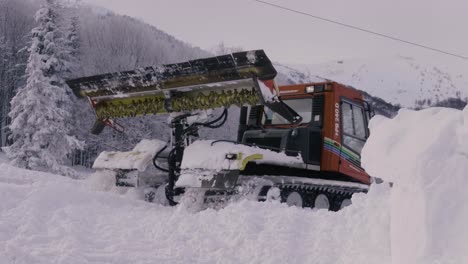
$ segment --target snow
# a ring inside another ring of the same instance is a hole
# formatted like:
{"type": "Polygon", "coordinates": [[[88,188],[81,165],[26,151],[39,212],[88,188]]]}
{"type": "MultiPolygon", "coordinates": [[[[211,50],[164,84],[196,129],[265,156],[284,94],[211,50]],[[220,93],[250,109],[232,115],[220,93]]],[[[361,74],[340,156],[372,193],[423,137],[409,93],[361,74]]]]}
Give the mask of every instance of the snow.
{"type": "Polygon", "coordinates": [[[152,140],[144,139],[136,145],[132,151],[125,152],[113,151],[105,151],[100,154],[95,161],[93,165],[93,169],[136,169],[140,171],[144,171],[152,161],[152,160],[156,153],[164,147],[166,143],[160,140],[154,139],[152,140]]]}
{"type": "Polygon", "coordinates": [[[213,111],[210,109],[206,110],[202,110],[196,111],[191,112],[192,115],[188,117],[187,118],[187,124],[192,125],[190,124],[199,123],[203,123],[208,121],[213,115],[213,111]]]}
{"type": "Polygon", "coordinates": [[[0,219],[0,263],[81,263],[279,263],[390,263],[389,241],[387,235],[389,218],[386,205],[390,189],[380,186],[372,189],[368,195],[358,195],[353,198],[353,205],[338,213],[298,209],[284,204],[241,201],[218,211],[210,209],[191,214],[182,207],[165,207],[138,200],[132,195],[121,195],[115,192],[97,191],[85,182],[64,177],[20,169],[1,163],[0,168],[0,219]]]}
{"type": "MultiPolygon", "coordinates": [[[[459,264],[468,263],[468,227],[468,208],[465,204],[468,195],[466,191],[468,166],[468,108],[463,111],[439,108],[420,111],[401,110],[394,120],[376,116],[370,123],[371,137],[363,150],[362,163],[370,174],[393,182],[393,189],[388,184],[372,185],[367,194],[354,194],[351,205],[338,212],[295,208],[275,202],[260,203],[247,200],[238,201],[218,210],[209,209],[194,213],[183,206],[167,207],[144,202],[135,190],[119,189],[113,185],[113,175],[96,179],[76,180],[52,174],[20,169],[0,161],[0,263],[247,263],[365,263],[399,264],[440,263],[459,264]]],[[[196,151],[188,149],[189,156],[203,162],[203,156],[216,156],[227,151],[247,151],[239,146],[220,142],[219,149],[201,152],[195,157],[196,151]]],[[[191,146],[200,148],[210,141],[201,141],[191,146]]],[[[185,167],[197,167],[186,162],[185,167]]]]}
{"type": "Polygon", "coordinates": [[[311,70],[310,74],[307,69],[301,69],[304,67],[298,67],[297,69],[293,67],[286,66],[278,63],[274,63],[274,66],[278,73],[275,79],[278,85],[285,85],[311,83],[328,81],[325,79],[315,75],[311,70]]]}
{"type": "Polygon", "coordinates": [[[254,64],[256,63],[257,59],[257,58],[256,54],[254,50],[250,50],[252,51],[248,51],[246,55],[247,59],[248,59],[249,63],[254,64]]]}
{"type": "Polygon", "coordinates": [[[391,227],[391,250],[394,263],[468,263],[468,229],[466,225],[468,221],[468,208],[466,204],[468,194],[465,189],[468,184],[468,107],[463,111],[441,108],[433,108],[420,111],[402,110],[393,120],[377,116],[370,122],[371,136],[363,150],[362,164],[370,174],[394,183],[390,201],[391,227]]]}
{"type": "Polygon", "coordinates": [[[7,162],[7,157],[5,153],[1,151],[0,152],[0,164],[3,163],[7,162]]]}

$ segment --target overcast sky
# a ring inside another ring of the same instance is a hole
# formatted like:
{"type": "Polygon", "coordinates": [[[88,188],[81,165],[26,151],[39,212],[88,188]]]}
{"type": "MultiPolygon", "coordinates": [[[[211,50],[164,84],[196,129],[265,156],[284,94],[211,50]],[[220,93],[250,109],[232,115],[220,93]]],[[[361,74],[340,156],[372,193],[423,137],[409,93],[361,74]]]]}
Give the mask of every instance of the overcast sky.
{"type": "MultiPolygon", "coordinates": [[[[468,62],[442,55],[364,33],[355,31],[322,21],[266,6],[251,0],[83,0],[107,8],[117,13],[136,17],[169,33],[180,39],[205,49],[211,48],[221,41],[231,46],[240,46],[246,49],[265,49],[270,57],[279,62],[295,64],[312,64],[326,61],[353,58],[363,58],[399,55],[427,58],[445,64],[456,64],[468,66],[468,62]]],[[[468,0],[288,0],[266,0],[274,3],[316,15],[364,28],[462,55],[468,58],[468,0]]]]}

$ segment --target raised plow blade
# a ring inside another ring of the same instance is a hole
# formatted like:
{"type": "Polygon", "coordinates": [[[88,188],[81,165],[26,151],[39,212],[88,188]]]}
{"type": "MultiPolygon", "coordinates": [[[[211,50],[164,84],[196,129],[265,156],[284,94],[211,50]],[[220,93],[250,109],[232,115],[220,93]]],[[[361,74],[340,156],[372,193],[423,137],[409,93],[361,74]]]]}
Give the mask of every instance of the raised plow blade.
{"type": "Polygon", "coordinates": [[[277,73],[272,64],[262,49],[202,59],[192,60],[186,62],[141,68],[131,71],[112,73],[70,80],[66,82],[78,97],[88,97],[95,111],[97,118],[105,123],[116,118],[130,117],[143,115],[176,112],[187,112],[222,107],[263,104],[278,110],[279,113],[292,122],[297,122],[297,115],[277,98],[278,93],[273,80],[277,73]]]}

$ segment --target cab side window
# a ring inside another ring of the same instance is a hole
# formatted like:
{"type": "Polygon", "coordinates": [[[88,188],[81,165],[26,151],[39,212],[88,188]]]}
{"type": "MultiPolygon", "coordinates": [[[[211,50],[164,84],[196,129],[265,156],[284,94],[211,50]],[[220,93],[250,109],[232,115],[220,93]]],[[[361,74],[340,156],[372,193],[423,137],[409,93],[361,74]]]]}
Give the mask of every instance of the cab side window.
{"type": "Polygon", "coordinates": [[[343,139],[343,144],[357,153],[360,154],[366,140],[367,136],[367,131],[366,126],[364,109],[362,107],[343,101],[341,106],[342,112],[343,139]]]}

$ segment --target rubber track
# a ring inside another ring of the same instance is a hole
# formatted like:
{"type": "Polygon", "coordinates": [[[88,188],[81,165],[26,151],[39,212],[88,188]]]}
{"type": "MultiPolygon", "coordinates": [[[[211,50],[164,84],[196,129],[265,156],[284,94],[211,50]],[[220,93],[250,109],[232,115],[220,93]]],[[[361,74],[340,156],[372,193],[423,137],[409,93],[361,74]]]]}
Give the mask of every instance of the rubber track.
{"type": "Polygon", "coordinates": [[[281,191],[281,201],[285,202],[288,195],[292,192],[296,192],[300,194],[303,200],[303,207],[313,208],[315,199],[318,195],[323,194],[327,196],[329,200],[330,204],[330,211],[337,211],[340,209],[342,201],[346,199],[351,199],[351,196],[355,193],[364,192],[368,191],[363,189],[346,187],[326,185],[322,186],[317,185],[287,184],[282,184],[280,185],[276,185],[281,191]]]}
{"type": "MultiPolygon", "coordinates": [[[[292,192],[298,192],[303,199],[303,207],[313,208],[315,199],[320,194],[324,194],[328,197],[330,204],[330,211],[338,211],[341,207],[342,200],[350,199],[354,193],[365,193],[368,191],[364,189],[344,186],[323,185],[301,184],[278,184],[271,187],[276,187],[280,189],[281,193],[281,202],[285,202],[288,195],[292,192]]],[[[218,205],[229,200],[232,195],[235,195],[239,193],[232,191],[208,191],[205,196],[205,203],[209,206],[209,204],[214,204],[218,205]]],[[[261,202],[266,201],[266,194],[270,186],[265,186],[263,191],[260,192],[258,199],[261,202]]]]}

